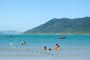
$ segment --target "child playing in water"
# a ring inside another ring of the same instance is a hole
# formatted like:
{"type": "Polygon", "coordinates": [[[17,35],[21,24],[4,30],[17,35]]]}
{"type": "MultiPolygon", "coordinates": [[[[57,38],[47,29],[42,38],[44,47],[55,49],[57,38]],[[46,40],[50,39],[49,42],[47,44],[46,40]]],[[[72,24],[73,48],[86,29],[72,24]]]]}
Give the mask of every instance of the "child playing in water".
{"type": "Polygon", "coordinates": [[[51,48],[49,48],[49,51],[51,51],[51,48]]]}
{"type": "MultiPolygon", "coordinates": [[[[48,47],[44,46],[44,50],[47,50],[47,48],[48,47]]],[[[49,51],[51,51],[51,48],[49,48],[49,51]]]]}

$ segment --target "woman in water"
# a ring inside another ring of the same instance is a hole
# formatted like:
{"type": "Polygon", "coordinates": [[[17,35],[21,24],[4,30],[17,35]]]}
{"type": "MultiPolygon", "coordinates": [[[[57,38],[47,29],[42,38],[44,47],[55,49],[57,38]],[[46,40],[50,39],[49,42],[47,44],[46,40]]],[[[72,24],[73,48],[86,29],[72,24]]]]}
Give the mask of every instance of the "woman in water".
{"type": "Polygon", "coordinates": [[[59,44],[56,44],[56,51],[59,51],[60,49],[60,48],[59,44]]]}

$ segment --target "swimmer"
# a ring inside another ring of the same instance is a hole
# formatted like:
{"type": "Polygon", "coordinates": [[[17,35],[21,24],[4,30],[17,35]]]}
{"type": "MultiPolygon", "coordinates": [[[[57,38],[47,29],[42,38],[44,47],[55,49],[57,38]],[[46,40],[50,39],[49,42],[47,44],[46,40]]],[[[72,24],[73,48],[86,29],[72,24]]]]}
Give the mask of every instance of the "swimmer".
{"type": "Polygon", "coordinates": [[[47,48],[48,47],[44,46],[44,50],[47,50],[47,48]]]}
{"type": "Polygon", "coordinates": [[[27,45],[25,41],[22,41],[21,45],[27,45]]]}
{"type": "Polygon", "coordinates": [[[49,52],[50,51],[53,49],[49,48],[49,52]]]}
{"type": "Polygon", "coordinates": [[[57,43],[56,45],[56,51],[59,51],[60,49],[60,47],[57,43]]]}

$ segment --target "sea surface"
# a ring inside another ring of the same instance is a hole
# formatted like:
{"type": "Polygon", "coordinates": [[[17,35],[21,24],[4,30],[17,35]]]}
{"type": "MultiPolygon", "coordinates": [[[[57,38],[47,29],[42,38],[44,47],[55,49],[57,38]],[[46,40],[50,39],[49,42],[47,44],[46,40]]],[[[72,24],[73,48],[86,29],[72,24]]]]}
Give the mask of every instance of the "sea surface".
{"type": "Polygon", "coordinates": [[[61,60],[59,59],[66,60],[90,60],[90,35],[0,35],[0,60],[31,60],[29,59],[34,60],[61,60]],[[60,46],[60,51],[57,52],[55,49],[55,45],[58,43],[60,46]],[[45,51],[44,52],[43,48],[45,45],[48,49],[50,48],[53,50],[49,51],[50,50],[45,51]],[[25,43],[27,44],[22,46],[21,42],[24,41],[27,42],[25,43]],[[66,38],[61,38],[64,37],[66,38]]]}

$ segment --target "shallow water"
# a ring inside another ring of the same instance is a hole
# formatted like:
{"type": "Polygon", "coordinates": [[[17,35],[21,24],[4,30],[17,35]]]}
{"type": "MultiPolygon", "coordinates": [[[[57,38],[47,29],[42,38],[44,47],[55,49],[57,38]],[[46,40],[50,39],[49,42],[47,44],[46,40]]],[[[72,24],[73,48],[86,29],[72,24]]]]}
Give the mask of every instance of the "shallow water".
{"type": "Polygon", "coordinates": [[[63,39],[58,39],[63,36],[59,35],[12,35],[12,37],[8,37],[8,35],[0,35],[0,60],[30,60],[28,59],[35,60],[59,60],[59,59],[66,60],[90,60],[90,56],[89,58],[90,54],[90,35],[63,35],[67,38],[63,39]],[[60,45],[61,49],[59,52],[56,52],[55,49],[55,44],[58,43],[60,45]],[[52,48],[52,51],[44,51],[43,48],[45,46],[47,46],[47,48],[52,48]],[[22,46],[21,43],[23,40],[26,41],[27,45],[26,46],[22,46]]]}

